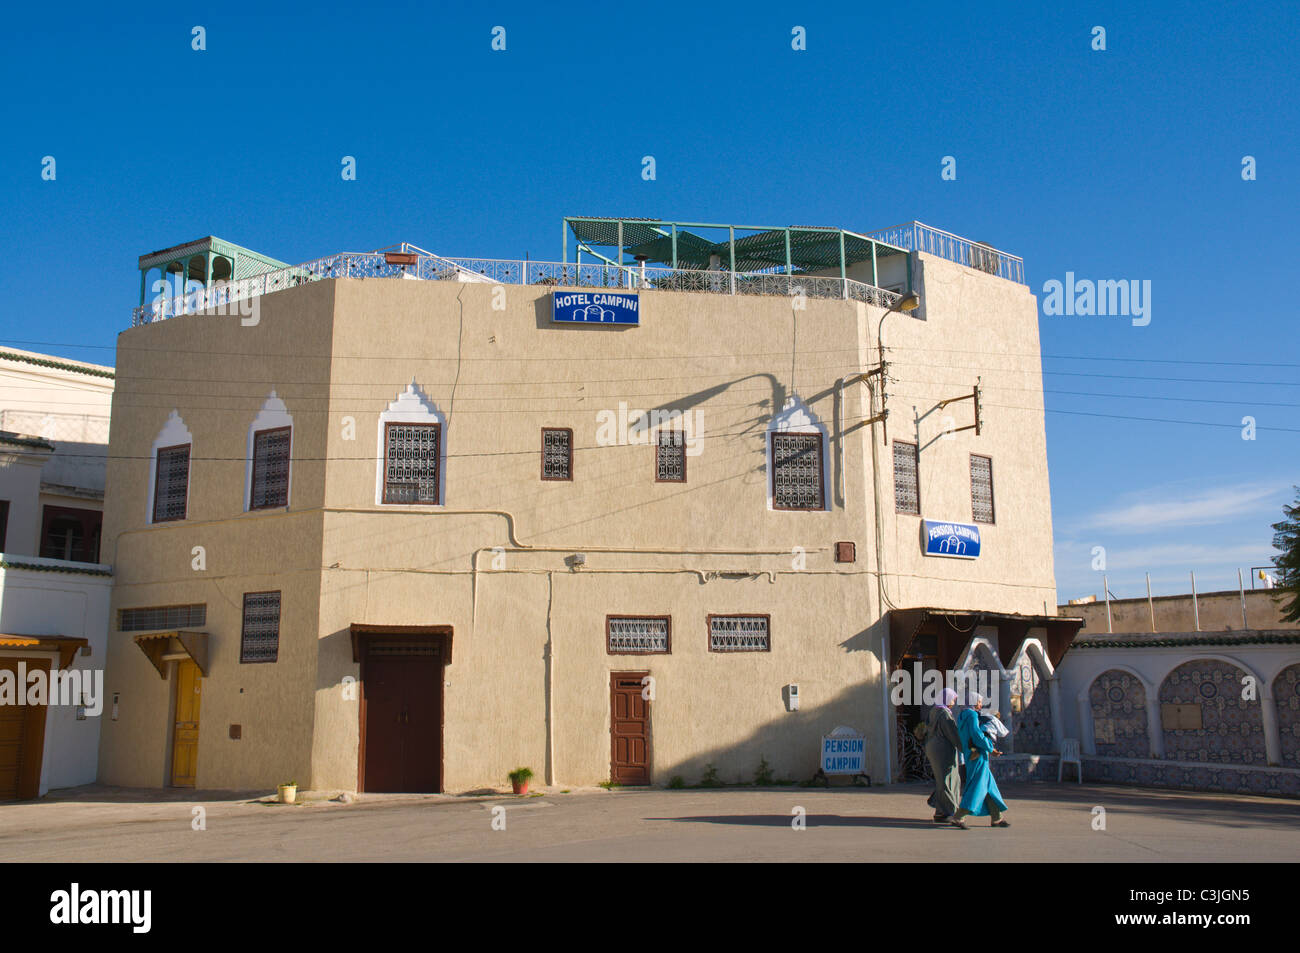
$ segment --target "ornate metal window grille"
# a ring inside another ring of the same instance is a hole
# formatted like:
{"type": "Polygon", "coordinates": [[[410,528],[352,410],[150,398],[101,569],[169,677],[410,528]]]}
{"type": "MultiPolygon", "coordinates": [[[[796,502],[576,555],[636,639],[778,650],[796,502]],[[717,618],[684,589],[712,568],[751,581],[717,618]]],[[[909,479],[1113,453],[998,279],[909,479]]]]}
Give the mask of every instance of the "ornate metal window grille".
{"type": "Polygon", "coordinates": [[[669,616],[649,617],[607,616],[606,624],[607,636],[607,650],[609,654],[666,654],[670,652],[670,640],[671,620],[669,616]]]}
{"type": "Polygon", "coordinates": [[[388,423],[386,427],[384,502],[402,504],[439,504],[440,423],[388,423]]]}
{"type": "Polygon", "coordinates": [[[971,491],[972,499],[972,514],[975,522],[994,523],[994,502],[991,458],[972,454],[970,458],[971,491]]]}
{"type": "Polygon", "coordinates": [[[158,449],[155,483],[153,522],[180,520],[186,518],[190,454],[190,444],[158,449]]]}
{"type": "Polygon", "coordinates": [[[917,445],[896,441],[893,444],[894,482],[896,512],[915,515],[920,515],[919,494],[919,467],[917,445]]]}
{"type": "Polygon", "coordinates": [[[546,480],[572,480],[572,430],[565,428],[542,428],[542,448],[543,454],[541,479],[546,480]]]}
{"type": "Polygon", "coordinates": [[[273,662],[277,660],[281,601],[281,592],[266,592],[244,593],[240,663],[273,662]]]}
{"type": "Polygon", "coordinates": [[[822,435],[818,433],[776,433],[771,435],[773,470],[773,509],[819,510],[824,508],[823,497],[822,435]]]}
{"type": "Polygon", "coordinates": [[[206,604],[193,604],[161,607],[142,607],[119,610],[119,631],[125,632],[138,631],[156,631],[204,626],[206,619],[206,604]]]}
{"type": "Polygon", "coordinates": [[[742,615],[734,616],[710,615],[708,619],[709,629],[709,651],[721,652],[770,651],[770,617],[765,615],[742,615]]]}
{"type": "Polygon", "coordinates": [[[441,656],[441,647],[436,643],[419,640],[380,640],[372,639],[367,642],[366,650],[368,657],[430,657],[435,658],[441,656]]]}
{"type": "Polygon", "coordinates": [[[656,450],[656,482],[686,482],[685,433],[680,430],[661,430],[658,434],[658,442],[656,450]]]}
{"type": "Polygon", "coordinates": [[[254,509],[287,506],[290,464],[291,427],[255,432],[252,471],[250,509],[254,509]]]}

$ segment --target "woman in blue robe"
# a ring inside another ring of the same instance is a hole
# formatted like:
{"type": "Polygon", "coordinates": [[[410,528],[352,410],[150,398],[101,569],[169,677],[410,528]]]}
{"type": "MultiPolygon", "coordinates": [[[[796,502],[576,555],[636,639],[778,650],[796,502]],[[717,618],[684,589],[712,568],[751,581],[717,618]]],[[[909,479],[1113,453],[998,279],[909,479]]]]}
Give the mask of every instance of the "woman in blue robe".
{"type": "Polygon", "coordinates": [[[1009,823],[1001,815],[1008,807],[1001,797],[989,763],[990,754],[1001,754],[980,727],[979,712],[984,700],[976,695],[971,701],[973,706],[963,709],[958,718],[958,729],[963,748],[967,752],[966,777],[959,808],[950,823],[960,828],[967,829],[962,817],[968,816],[990,816],[992,827],[1010,827],[1009,823]]]}

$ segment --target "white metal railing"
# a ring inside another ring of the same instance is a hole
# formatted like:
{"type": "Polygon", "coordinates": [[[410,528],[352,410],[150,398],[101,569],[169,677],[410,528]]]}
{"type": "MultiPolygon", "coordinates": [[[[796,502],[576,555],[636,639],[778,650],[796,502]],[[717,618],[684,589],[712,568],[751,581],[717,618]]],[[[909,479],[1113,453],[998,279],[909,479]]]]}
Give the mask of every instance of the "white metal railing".
{"type": "Polygon", "coordinates": [[[243,313],[238,304],[270,293],[313,281],[337,278],[409,278],[521,285],[776,296],[853,300],[890,308],[902,296],[857,280],[834,277],[763,272],[745,273],[621,265],[600,263],[588,264],[465,258],[445,258],[405,244],[402,254],[416,256],[413,263],[390,262],[384,252],[344,253],[231,282],[195,288],[185,295],[161,298],[133,310],[132,327],[181,315],[215,310],[220,313],[243,313]]]}
{"type": "Polygon", "coordinates": [[[972,241],[943,230],[913,221],[869,233],[867,237],[911,251],[915,250],[935,255],[960,264],[1022,284],[1024,280],[1023,259],[996,249],[985,243],[972,241]]]}

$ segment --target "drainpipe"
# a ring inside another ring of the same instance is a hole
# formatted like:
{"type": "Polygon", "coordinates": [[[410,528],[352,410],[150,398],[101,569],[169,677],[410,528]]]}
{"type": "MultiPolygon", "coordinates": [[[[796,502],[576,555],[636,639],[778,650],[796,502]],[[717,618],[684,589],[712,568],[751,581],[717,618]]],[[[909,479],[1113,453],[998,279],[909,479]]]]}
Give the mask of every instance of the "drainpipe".
{"type": "Polygon", "coordinates": [[[546,783],[550,786],[556,786],[558,773],[555,762],[555,736],[554,709],[555,681],[555,656],[552,623],[553,587],[553,572],[547,571],[548,588],[546,672],[547,684],[547,750],[546,783]]]}
{"type": "Polygon", "coordinates": [[[895,721],[891,716],[889,701],[889,680],[890,650],[889,627],[882,608],[881,620],[884,624],[882,632],[881,683],[883,719],[882,732],[885,767],[884,784],[892,784],[892,750],[894,742],[895,721]]]}

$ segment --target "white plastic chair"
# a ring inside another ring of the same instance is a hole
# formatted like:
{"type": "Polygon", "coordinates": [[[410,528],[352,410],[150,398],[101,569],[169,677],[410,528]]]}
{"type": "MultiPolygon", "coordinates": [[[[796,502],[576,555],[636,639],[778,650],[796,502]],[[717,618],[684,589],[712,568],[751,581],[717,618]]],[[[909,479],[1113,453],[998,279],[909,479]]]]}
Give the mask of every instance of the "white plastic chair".
{"type": "Polygon", "coordinates": [[[1082,767],[1079,740],[1066,738],[1063,741],[1058,764],[1058,784],[1063,780],[1063,768],[1068,762],[1076,765],[1078,783],[1082,784],[1082,767]]]}

